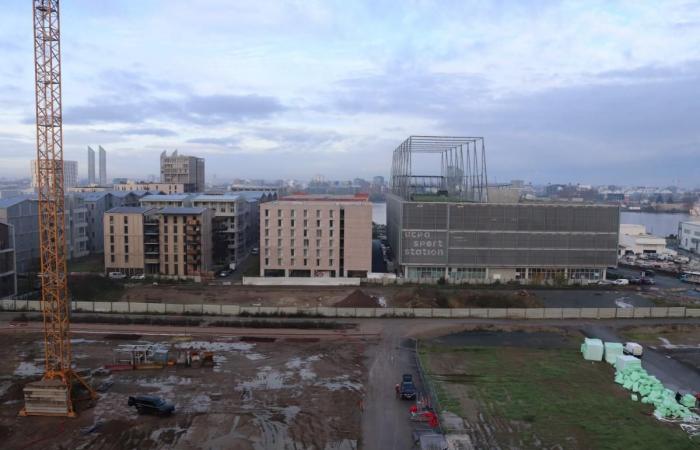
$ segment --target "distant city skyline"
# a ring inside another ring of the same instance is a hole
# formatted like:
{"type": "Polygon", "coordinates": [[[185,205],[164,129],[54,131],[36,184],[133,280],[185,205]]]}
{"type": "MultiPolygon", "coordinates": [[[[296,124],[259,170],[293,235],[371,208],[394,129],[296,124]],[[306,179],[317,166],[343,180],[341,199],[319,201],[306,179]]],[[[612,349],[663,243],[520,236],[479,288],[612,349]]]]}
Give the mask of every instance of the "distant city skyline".
{"type": "MultiPolygon", "coordinates": [[[[126,0],[119,2],[65,2],[61,6],[65,159],[83,161],[87,144],[99,142],[110,150],[109,177],[142,178],[158,172],[159,152],[176,150],[207,159],[208,178],[306,178],[322,172],[328,177],[388,175],[393,149],[410,134],[473,135],[485,137],[490,180],[524,179],[543,184],[576,180],[590,184],[616,183],[696,186],[700,139],[696,122],[700,101],[700,9],[684,1],[642,2],[481,2],[403,3],[362,1],[339,3],[285,1],[249,5],[211,0],[194,3],[126,0]]],[[[0,17],[0,103],[0,176],[17,176],[35,156],[31,2],[8,0],[0,17]]]]}

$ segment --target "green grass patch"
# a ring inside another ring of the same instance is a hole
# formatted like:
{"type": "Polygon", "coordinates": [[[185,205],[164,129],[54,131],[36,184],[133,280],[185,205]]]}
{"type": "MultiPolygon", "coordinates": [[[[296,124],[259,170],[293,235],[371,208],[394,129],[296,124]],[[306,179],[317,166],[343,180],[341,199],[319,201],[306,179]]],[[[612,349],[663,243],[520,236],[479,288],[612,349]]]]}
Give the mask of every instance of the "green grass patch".
{"type": "Polygon", "coordinates": [[[124,287],[122,283],[99,275],[76,275],[74,276],[69,276],[68,287],[73,299],[79,301],[112,301],[117,300],[123,295],[124,287]]]}
{"type": "Polygon", "coordinates": [[[584,361],[578,351],[570,349],[543,349],[500,347],[460,347],[458,351],[428,343],[421,348],[420,356],[436,388],[437,395],[445,398],[446,403],[443,407],[463,417],[469,416],[465,411],[458,411],[460,403],[454,399],[466,394],[471,399],[478,401],[480,411],[487,417],[505,419],[522,423],[521,431],[509,436],[503,436],[505,447],[514,440],[525,444],[525,448],[539,448],[559,445],[565,448],[628,449],[682,449],[693,448],[688,436],[677,425],[661,423],[651,416],[652,407],[631,400],[628,392],[614,383],[612,367],[607,364],[584,361]],[[447,377],[445,368],[458,368],[459,377],[447,377]],[[433,373],[433,366],[442,367],[440,376],[433,373]],[[535,437],[543,442],[537,444],[535,437]]]}
{"type": "Polygon", "coordinates": [[[84,257],[71,260],[67,262],[67,266],[68,272],[91,273],[104,273],[104,254],[92,254],[84,257]]]}

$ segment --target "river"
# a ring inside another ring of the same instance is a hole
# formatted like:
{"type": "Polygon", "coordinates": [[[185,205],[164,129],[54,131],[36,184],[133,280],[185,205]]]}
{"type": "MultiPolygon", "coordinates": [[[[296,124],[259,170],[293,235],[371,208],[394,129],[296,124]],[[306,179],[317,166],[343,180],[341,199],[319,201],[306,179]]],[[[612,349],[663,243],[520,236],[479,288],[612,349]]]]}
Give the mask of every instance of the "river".
{"type": "MultiPolygon", "coordinates": [[[[687,214],[655,213],[637,212],[621,211],[620,223],[635,224],[645,225],[649,233],[665,237],[670,234],[677,234],[679,222],[695,219],[687,214]]],[[[384,225],[386,224],[386,203],[372,203],[372,216],[373,222],[384,225]]]]}

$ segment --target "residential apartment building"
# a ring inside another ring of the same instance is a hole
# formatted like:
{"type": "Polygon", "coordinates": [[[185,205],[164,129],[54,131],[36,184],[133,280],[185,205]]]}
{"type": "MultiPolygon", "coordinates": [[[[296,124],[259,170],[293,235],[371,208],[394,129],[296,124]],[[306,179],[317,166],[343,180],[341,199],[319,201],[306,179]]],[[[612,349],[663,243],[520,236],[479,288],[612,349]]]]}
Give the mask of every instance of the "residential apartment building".
{"type": "MultiPolygon", "coordinates": [[[[78,161],[73,161],[63,160],[64,189],[72,188],[78,185],[78,161]]],[[[36,160],[31,160],[30,166],[31,174],[31,187],[35,189],[38,188],[37,171],[36,160]]]]}
{"type": "Polygon", "coordinates": [[[12,225],[0,222],[0,299],[11,297],[17,294],[17,280],[14,235],[14,230],[12,225]]]}
{"type": "Polygon", "coordinates": [[[687,221],[679,223],[678,239],[679,247],[684,250],[696,253],[700,253],[700,220],[698,221],[687,221]]]}
{"type": "Polygon", "coordinates": [[[175,150],[169,157],[165,151],[160,155],[160,165],[161,183],[167,183],[194,185],[194,192],[204,192],[205,188],[205,162],[203,158],[181,155],[175,150]]]}
{"type": "Polygon", "coordinates": [[[214,261],[220,264],[238,264],[247,254],[249,241],[248,236],[251,225],[251,207],[245,196],[235,195],[198,195],[191,199],[193,207],[208,208],[213,212],[213,255],[214,261]]]}
{"type": "Polygon", "coordinates": [[[173,194],[165,195],[159,194],[157,195],[146,195],[140,199],[140,205],[142,206],[154,208],[177,207],[184,207],[191,206],[193,195],[187,194],[173,194]]]}
{"type": "Polygon", "coordinates": [[[114,191],[144,191],[150,194],[179,194],[193,192],[195,191],[195,185],[193,184],[176,183],[138,182],[128,181],[127,183],[114,184],[114,191]]]}
{"type": "Polygon", "coordinates": [[[260,276],[309,277],[364,277],[371,269],[371,254],[372,208],[367,195],[297,195],[285,197],[280,200],[266,203],[260,206],[260,276]]]}
{"type": "Polygon", "coordinates": [[[140,274],[177,279],[192,279],[198,282],[212,274],[212,220],[213,214],[208,208],[178,207],[168,207],[160,209],[145,207],[117,207],[105,213],[104,247],[105,251],[105,272],[121,272],[129,275],[140,274]]]}
{"type": "Polygon", "coordinates": [[[65,196],[64,205],[66,227],[65,231],[67,250],[66,257],[68,260],[89,255],[89,249],[87,207],[83,198],[79,196],[70,194],[65,196]]]}
{"type": "Polygon", "coordinates": [[[165,276],[175,278],[188,278],[199,280],[203,277],[209,276],[213,269],[212,258],[212,224],[213,212],[207,208],[195,207],[168,207],[160,210],[160,273],[165,276]]]}
{"type": "Polygon", "coordinates": [[[75,193],[73,194],[80,197],[84,200],[87,210],[86,220],[87,218],[88,250],[92,253],[103,253],[104,249],[104,213],[115,207],[122,206],[138,206],[139,202],[139,195],[133,192],[95,191],[97,192],[85,192],[75,193]]]}
{"type": "Polygon", "coordinates": [[[39,218],[38,203],[37,199],[26,197],[17,197],[0,200],[0,222],[11,225],[14,230],[14,236],[16,263],[16,271],[20,274],[37,271],[39,268],[39,237],[38,222],[39,218]]]}

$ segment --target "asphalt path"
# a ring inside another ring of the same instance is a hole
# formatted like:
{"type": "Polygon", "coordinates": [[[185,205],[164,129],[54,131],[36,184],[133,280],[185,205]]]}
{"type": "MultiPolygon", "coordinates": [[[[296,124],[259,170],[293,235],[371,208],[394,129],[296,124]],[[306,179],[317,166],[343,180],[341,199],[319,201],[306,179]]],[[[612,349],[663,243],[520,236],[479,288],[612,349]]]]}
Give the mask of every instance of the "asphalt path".
{"type": "MultiPolygon", "coordinates": [[[[665,387],[675,391],[688,392],[700,392],[700,374],[695,370],[647,346],[644,350],[642,358],[642,366],[646,371],[655,376],[664,383],[665,387]]],[[[613,328],[597,324],[593,324],[582,327],[582,331],[588,336],[611,342],[624,342],[618,335],[613,328]]]]}

